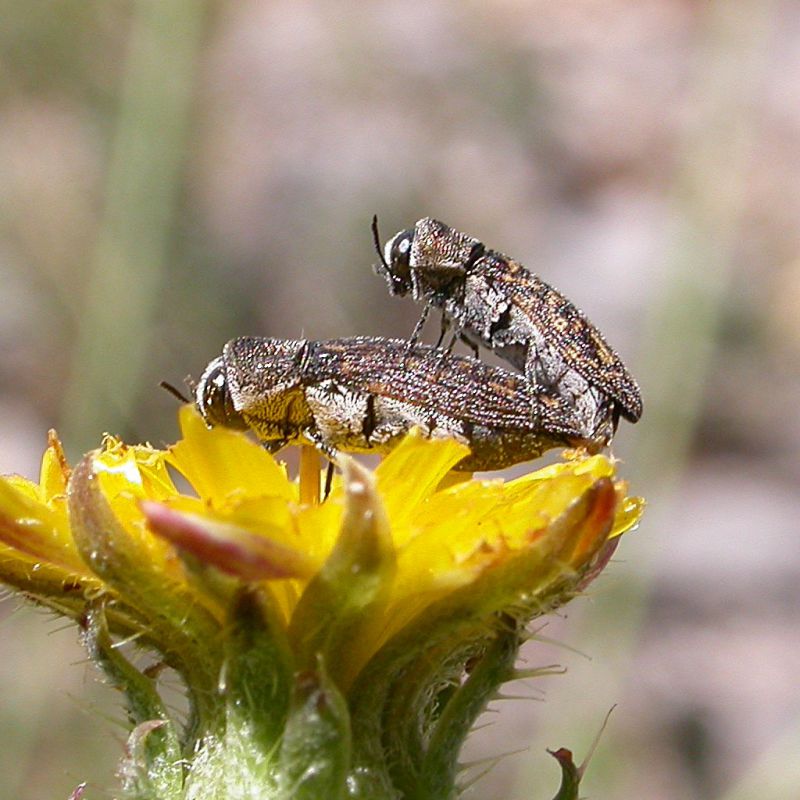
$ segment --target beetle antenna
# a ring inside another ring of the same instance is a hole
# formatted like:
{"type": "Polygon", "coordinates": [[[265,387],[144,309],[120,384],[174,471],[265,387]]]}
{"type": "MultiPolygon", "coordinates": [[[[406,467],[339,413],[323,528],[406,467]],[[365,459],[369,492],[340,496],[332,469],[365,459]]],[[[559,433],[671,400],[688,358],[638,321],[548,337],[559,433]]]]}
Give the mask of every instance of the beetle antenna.
{"type": "Polygon", "coordinates": [[[164,389],[175,397],[179,400],[185,403],[190,403],[191,401],[186,397],[185,397],[181,391],[171,384],[165,381],[161,381],[159,384],[160,387],[164,389]]]}
{"type": "Polygon", "coordinates": [[[381,247],[381,243],[378,228],[378,224],[377,215],[373,215],[371,228],[376,251],[385,270],[389,270],[388,264],[387,264],[381,247]]]}

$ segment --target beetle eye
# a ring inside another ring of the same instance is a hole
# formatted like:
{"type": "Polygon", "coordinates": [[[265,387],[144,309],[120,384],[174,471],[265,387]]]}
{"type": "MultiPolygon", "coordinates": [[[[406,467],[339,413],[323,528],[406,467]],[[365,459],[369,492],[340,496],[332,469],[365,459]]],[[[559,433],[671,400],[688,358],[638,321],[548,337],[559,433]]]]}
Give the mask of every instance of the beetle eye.
{"type": "Polygon", "coordinates": [[[207,424],[213,424],[219,421],[218,407],[224,404],[224,397],[226,386],[223,359],[217,358],[210,363],[201,377],[196,388],[195,400],[197,407],[207,424]]]}
{"type": "Polygon", "coordinates": [[[220,365],[214,368],[206,377],[202,401],[205,408],[214,408],[219,405],[224,405],[227,386],[223,367],[220,365]]]}
{"type": "Polygon", "coordinates": [[[227,383],[223,358],[218,358],[210,363],[197,385],[196,404],[199,411],[208,426],[220,425],[235,428],[247,428],[246,424],[241,416],[234,408],[227,383]]]}
{"type": "Polygon", "coordinates": [[[397,233],[385,246],[385,258],[396,291],[407,291],[410,287],[410,278],[411,272],[410,261],[411,247],[414,234],[413,229],[397,233]]]}

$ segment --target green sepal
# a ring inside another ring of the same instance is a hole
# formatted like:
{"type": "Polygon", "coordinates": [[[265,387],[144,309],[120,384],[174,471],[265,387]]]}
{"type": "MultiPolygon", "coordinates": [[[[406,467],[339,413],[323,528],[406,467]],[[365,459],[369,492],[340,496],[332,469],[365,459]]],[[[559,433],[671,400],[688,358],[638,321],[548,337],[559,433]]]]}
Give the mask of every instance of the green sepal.
{"type": "Polygon", "coordinates": [[[153,680],[130,663],[113,644],[109,635],[103,605],[95,602],[86,612],[82,620],[82,641],[91,659],[105,674],[112,685],[124,694],[127,713],[133,728],[128,740],[127,754],[119,770],[125,792],[138,800],[177,800],[182,797],[183,771],[181,764],[181,751],[174,725],[159,695],[153,680]]]}
{"type": "Polygon", "coordinates": [[[101,491],[93,466],[94,453],[88,453],[73,470],[68,486],[68,499],[74,539],[81,555],[95,573],[120,594],[144,624],[142,631],[144,641],[152,645],[163,655],[165,662],[183,675],[189,692],[193,716],[200,716],[206,726],[211,723],[212,709],[207,702],[212,696],[220,666],[220,658],[215,644],[220,634],[219,624],[209,612],[198,603],[198,595],[184,583],[165,580],[163,571],[153,563],[151,554],[119,522],[101,491]]]}
{"type": "Polygon", "coordinates": [[[453,787],[458,767],[459,752],[476,719],[483,711],[502,683],[508,680],[512,672],[521,641],[517,623],[513,618],[503,617],[498,622],[496,634],[483,653],[471,660],[467,669],[468,677],[455,691],[449,692],[428,741],[420,777],[420,791],[415,796],[432,800],[444,800],[450,791],[454,797],[453,787]]]}
{"type": "Polygon", "coordinates": [[[278,770],[281,800],[341,800],[347,796],[347,782],[351,761],[351,740],[350,719],[345,699],[325,672],[321,658],[317,670],[300,672],[296,675],[290,710],[280,750],[278,770]]]}
{"type": "MultiPolygon", "coordinates": [[[[218,716],[225,721],[212,730],[201,731],[193,746],[187,748],[192,754],[192,767],[186,779],[185,798],[192,800],[228,800],[233,797],[275,799],[277,790],[277,752],[286,721],[292,685],[291,653],[269,590],[258,584],[243,585],[239,584],[229,599],[221,643],[224,654],[223,665],[212,700],[221,710],[218,716]]],[[[231,588],[234,580],[220,574],[220,589],[231,588]]]]}
{"type": "MultiPolygon", "coordinates": [[[[393,783],[402,787],[407,796],[416,797],[432,737],[441,714],[450,702],[437,703],[438,693],[460,677],[467,661],[489,648],[497,636],[495,615],[505,614],[523,623],[554,608],[571,598],[581,577],[581,569],[566,566],[579,544],[588,540],[601,548],[613,519],[615,500],[613,483],[602,477],[577,498],[560,516],[543,529],[528,548],[511,554],[504,562],[497,563],[471,583],[433,604],[392,638],[369,661],[350,690],[357,767],[369,768],[374,774],[391,773],[393,783]]],[[[471,724],[467,714],[462,719],[465,730],[452,732],[451,736],[464,737],[471,724]]],[[[582,558],[587,568],[592,563],[593,551],[587,551],[582,558]]],[[[439,742],[442,749],[435,759],[445,758],[445,741],[439,742]]],[[[498,682],[504,682],[512,677],[510,666],[504,676],[498,682]]],[[[424,793],[418,797],[433,797],[424,793]]]]}
{"type": "Polygon", "coordinates": [[[339,535],[333,549],[317,575],[310,581],[298,603],[289,625],[289,638],[294,648],[298,670],[315,671],[318,657],[322,657],[332,680],[345,691],[361,665],[360,645],[372,640],[365,632],[376,624],[391,592],[396,566],[395,555],[388,522],[371,474],[353,460],[343,458],[343,473],[345,484],[345,509],[339,535]]]}
{"type": "Polygon", "coordinates": [[[272,755],[282,735],[287,716],[292,684],[292,655],[282,626],[267,590],[252,586],[240,588],[231,606],[224,643],[225,664],[219,687],[226,707],[227,730],[242,729],[251,743],[254,758],[265,764],[271,763],[272,755]]]}

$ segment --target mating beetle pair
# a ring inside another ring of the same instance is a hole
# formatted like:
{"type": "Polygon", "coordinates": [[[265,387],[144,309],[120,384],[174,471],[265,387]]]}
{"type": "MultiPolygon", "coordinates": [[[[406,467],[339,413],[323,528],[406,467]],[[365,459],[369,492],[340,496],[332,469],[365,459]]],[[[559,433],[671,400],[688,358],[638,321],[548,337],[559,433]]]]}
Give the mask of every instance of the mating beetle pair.
{"type": "Polygon", "coordinates": [[[449,436],[469,444],[472,453],[455,468],[468,471],[497,469],[530,459],[555,446],[582,446],[594,452],[611,442],[620,415],[635,423],[643,411],[638,386],[601,334],[569,300],[514,260],[431,218],[422,218],[413,229],[399,232],[381,248],[375,219],[372,228],[381,262],[375,270],[386,278],[391,295],[409,295],[426,305],[409,341],[360,336],[319,342],[244,337],[232,340],[209,365],[195,388],[195,403],[207,423],[252,430],[271,451],[293,442],[312,443],[332,458],[337,450],[385,452],[415,425],[429,436],[449,436]],[[442,339],[449,326],[454,334],[446,350],[416,343],[431,308],[442,310],[442,339]],[[487,347],[522,373],[516,374],[449,351],[458,338],[474,348],[487,347]]]}

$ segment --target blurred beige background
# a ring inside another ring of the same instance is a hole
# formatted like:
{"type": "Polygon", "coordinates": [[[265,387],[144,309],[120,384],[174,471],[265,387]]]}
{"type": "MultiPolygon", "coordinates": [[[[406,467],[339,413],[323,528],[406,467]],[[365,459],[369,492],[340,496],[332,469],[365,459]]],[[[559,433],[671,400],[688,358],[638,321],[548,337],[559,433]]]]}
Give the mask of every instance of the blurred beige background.
{"type": "MultiPolygon", "coordinates": [[[[534,643],[526,651],[529,665],[562,662],[568,674],[507,690],[546,702],[501,701],[464,756],[473,760],[508,754],[467,796],[501,800],[545,800],[555,794],[559,772],[544,747],[569,746],[582,758],[609,707],[618,704],[585,780],[583,795],[606,800],[784,800],[800,796],[800,538],[797,525],[800,424],[800,4],[791,0],[490,1],[336,0],[205,2],[198,0],[0,0],[0,470],[35,476],[48,427],[57,426],[72,458],[95,446],[104,430],[160,445],[176,437],[175,402],[156,385],[198,373],[229,337],[245,334],[321,338],[359,334],[408,335],[420,309],[390,297],[372,270],[371,214],[378,213],[384,238],[430,214],[515,257],[569,295],[601,328],[641,381],[646,413],[636,428],[624,423],[614,447],[633,490],[651,503],[640,531],[627,536],[605,576],[543,632],[589,656],[534,643]]],[[[88,799],[112,797],[121,738],[115,696],[84,661],[73,630],[10,599],[0,606],[0,799],[64,798],[82,780],[89,781],[88,799]]]]}

